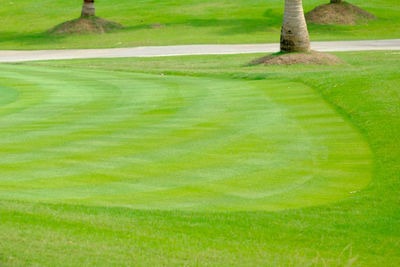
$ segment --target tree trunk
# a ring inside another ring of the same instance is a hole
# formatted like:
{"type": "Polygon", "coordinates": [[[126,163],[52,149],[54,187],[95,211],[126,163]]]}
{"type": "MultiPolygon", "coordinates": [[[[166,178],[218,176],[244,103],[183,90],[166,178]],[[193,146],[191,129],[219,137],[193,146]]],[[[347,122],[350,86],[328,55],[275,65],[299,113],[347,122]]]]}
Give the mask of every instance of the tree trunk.
{"type": "Polygon", "coordinates": [[[333,3],[340,3],[344,1],[341,0],[332,0],[330,1],[331,5],[333,3]]]}
{"type": "Polygon", "coordinates": [[[285,9],[282,29],[281,34],[281,40],[280,42],[281,52],[306,52],[310,51],[310,44],[309,35],[302,5],[302,0],[285,0],[285,9]]]}
{"type": "Polygon", "coordinates": [[[81,17],[90,17],[95,16],[95,9],[94,0],[84,0],[83,6],[82,9],[81,17]]]}

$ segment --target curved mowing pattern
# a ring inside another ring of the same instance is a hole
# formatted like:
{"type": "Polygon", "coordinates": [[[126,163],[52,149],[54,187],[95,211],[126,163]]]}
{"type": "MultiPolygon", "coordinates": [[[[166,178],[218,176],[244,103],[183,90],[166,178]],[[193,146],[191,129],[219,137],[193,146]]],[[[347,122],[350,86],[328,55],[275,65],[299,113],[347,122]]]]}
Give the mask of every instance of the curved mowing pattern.
{"type": "Polygon", "coordinates": [[[138,208],[213,210],[273,210],[323,204],[344,198],[366,186],[370,179],[371,157],[369,149],[356,131],[321,99],[314,91],[302,84],[283,81],[244,81],[137,74],[121,72],[87,71],[20,66],[0,66],[0,198],[99,205],[114,205],[138,208]]]}

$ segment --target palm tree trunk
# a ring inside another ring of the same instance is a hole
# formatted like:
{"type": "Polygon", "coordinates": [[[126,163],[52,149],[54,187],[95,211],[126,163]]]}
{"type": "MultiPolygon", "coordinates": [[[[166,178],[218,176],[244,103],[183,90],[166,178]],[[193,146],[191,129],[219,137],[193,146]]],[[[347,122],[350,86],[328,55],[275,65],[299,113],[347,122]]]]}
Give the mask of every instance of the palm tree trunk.
{"type": "Polygon", "coordinates": [[[331,5],[333,3],[340,3],[344,1],[341,0],[332,0],[330,1],[331,5]]]}
{"type": "Polygon", "coordinates": [[[282,29],[281,34],[281,40],[280,42],[281,52],[305,52],[310,51],[310,44],[309,35],[302,5],[302,0],[285,0],[285,9],[282,29]]]}
{"type": "Polygon", "coordinates": [[[84,0],[83,6],[82,9],[81,17],[90,17],[95,16],[95,9],[94,0],[84,0]]]}

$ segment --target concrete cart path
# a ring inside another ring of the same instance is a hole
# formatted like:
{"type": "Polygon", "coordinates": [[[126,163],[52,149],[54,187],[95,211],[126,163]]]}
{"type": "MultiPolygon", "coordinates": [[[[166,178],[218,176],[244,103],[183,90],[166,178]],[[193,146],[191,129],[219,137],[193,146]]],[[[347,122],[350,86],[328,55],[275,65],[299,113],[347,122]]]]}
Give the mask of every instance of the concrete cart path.
{"type": "MultiPolygon", "coordinates": [[[[153,46],[125,48],[91,49],[46,50],[16,51],[18,50],[0,50],[0,62],[16,62],[46,60],[79,59],[92,58],[114,58],[137,57],[151,57],[172,56],[195,55],[212,55],[258,53],[266,53],[279,51],[279,44],[274,43],[268,44],[246,44],[224,45],[190,45],[168,46],[153,46]]],[[[385,40],[344,41],[312,42],[312,49],[325,52],[350,51],[396,50],[400,50],[400,39],[389,39],[385,40]]]]}

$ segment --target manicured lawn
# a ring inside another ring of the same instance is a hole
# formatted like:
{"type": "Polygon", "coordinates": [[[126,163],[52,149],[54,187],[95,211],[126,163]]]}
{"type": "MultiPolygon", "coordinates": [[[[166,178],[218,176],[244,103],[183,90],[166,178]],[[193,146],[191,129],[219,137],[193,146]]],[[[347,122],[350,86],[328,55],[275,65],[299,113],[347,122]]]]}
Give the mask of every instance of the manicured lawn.
{"type": "MultiPolygon", "coordinates": [[[[35,0],[20,0],[18,1],[3,1],[0,6],[0,49],[45,49],[112,47],[124,47],[146,45],[162,45],[218,43],[251,43],[278,42],[284,5],[282,0],[222,0],[218,1],[208,0],[166,0],[162,1],[144,0],[140,1],[122,0],[117,1],[109,0],[100,0],[97,4],[97,12],[99,16],[122,23],[126,29],[117,32],[104,35],[72,36],[53,37],[46,34],[47,30],[58,24],[79,17],[82,0],[65,1],[43,0],[39,2],[35,0]]],[[[308,25],[312,40],[346,40],[400,38],[400,21],[398,17],[400,6],[397,0],[348,0],[374,14],[380,19],[365,24],[353,26],[328,26],[308,25]]],[[[329,0],[308,0],[303,2],[306,12],[319,5],[329,2],[329,0]]]]}
{"type": "Polygon", "coordinates": [[[0,147],[0,264],[21,265],[128,265],[272,265],[347,265],[396,266],[400,264],[400,182],[400,53],[395,52],[338,53],[349,65],[331,66],[249,67],[245,65],[256,55],[208,56],[138,59],[79,60],[0,65],[0,147]]]}
{"type": "Polygon", "coordinates": [[[272,210],[320,204],[344,198],[366,186],[370,180],[372,157],[367,144],[347,120],[342,118],[310,88],[300,83],[284,81],[246,81],[161,75],[103,71],[88,71],[4,65],[0,67],[5,101],[0,114],[2,158],[0,185],[0,197],[100,205],[112,205],[140,208],[206,210],[272,210]]]}

